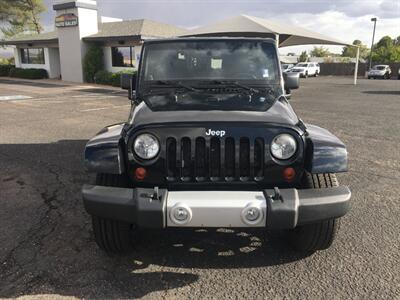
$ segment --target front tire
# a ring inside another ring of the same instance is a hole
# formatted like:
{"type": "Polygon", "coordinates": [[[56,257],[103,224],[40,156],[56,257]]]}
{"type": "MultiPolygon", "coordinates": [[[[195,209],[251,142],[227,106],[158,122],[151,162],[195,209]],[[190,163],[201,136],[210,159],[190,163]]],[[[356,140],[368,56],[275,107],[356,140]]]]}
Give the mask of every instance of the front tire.
{"type": "MultiPolygon", "coordinates": [[[[92,215],[92,226],[96,243],[99,247],[101,249],[110,254],[119,254],[128,252],[132,250],[132,236],[134,225],[116,220],[107,219],[92,215]]],[[[96,185],[118,187],[128,187],[128,181],[126,177],[122,175],[106,174],[98,174],[96,178],[96,185]]]]}
{"type": "MultiPolygon", "coordinates": [[[[288,238],[291,245],[297,250],[304,252],[314,252],[320,250],[324,250],[330,247],[336,236],[339,226],[339,219],[333,219],[315,223],[299,226],[288,232],[288,238]]],[[[312,188],[316,189],[339,186],[339,184],[335,174],[311,174],[306,172],[304,175],[302,187],[305,188],[312,188]]]]}

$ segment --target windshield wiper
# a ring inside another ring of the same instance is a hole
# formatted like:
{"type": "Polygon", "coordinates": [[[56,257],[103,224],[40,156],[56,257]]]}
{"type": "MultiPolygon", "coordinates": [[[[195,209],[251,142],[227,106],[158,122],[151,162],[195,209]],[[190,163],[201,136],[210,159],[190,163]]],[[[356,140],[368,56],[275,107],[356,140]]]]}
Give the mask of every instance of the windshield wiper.
{"type": "Polygon", "coordinates": [[[200,91],[189,85],[183,84],[182,82],[178,81],[159,80],[158,80],[154,82],[157,84],[158,84],[175,87],[181,87],[186,89],[187,90],[195,92],[200,91]]]}
{"type": "Polygon", "coordinates": [[[236,81],[222,80],[213,80],[212,83],[219,84],[224,85],[222,84],[230,85],[234,85],[234,86],[242,88],[251,92],[252,93],[257,93],[261,92],[259,90],[246,85],[240,83],[236,81]]]}

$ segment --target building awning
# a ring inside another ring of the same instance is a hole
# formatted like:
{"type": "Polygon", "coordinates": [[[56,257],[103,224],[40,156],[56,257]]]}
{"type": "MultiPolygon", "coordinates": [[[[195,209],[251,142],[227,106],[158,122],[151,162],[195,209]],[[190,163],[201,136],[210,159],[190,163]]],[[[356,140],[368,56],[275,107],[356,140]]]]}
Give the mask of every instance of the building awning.
{"type": "Polygon", "coordinates": [[[248,37],[262,37],[279,38],[279,47],[314,44],[335,45],[350,45],[347,43],[300,27],[277,23],[261,18],[245,15],[241,15],[232,18],[194,29],[185,33],[180,36],[225,36],[248,37]]]}
{"type": "Polygon", "coordinates": [[[46,43],[47,44],[58,43],[58,36],[56,31],[52,31],[54,32],[50,32],[38,34],[21,34],[6,40],[0,40],[0,45],[11,45],[30,44],[42,44],[46,43]]]}
{"type": "MultiPolygon", "coordinates": [[[[348,43],[328,36],[296,26],[282,24],[261,18],[244,15],[242,15],[194,29],[180,36],[206,36],[249,37],[266,37],[275,39],[278,47],[282,47],[314,44],[329,45],[354,46],[354,45],[348,43]]],[[[358,65],[359,57],[359,47],[357,47],[357,51],[354,76],[354,84],[357,84],[358,65]]]]}

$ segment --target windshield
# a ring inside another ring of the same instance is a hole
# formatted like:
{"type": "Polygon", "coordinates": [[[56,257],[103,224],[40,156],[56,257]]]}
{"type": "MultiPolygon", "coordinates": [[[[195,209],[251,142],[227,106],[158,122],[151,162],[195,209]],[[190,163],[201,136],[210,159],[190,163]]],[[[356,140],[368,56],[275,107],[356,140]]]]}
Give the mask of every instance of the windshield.
{"type": "Polygon", "coordinates": [[[150,44],[146,46],[144,54],[143,79],[145,83],[161,80],[173,80],[177,81],[188,80],[238,80],[257,81],[260,83],[278,83],[279,78],[275,48],[271,43],[267,43],[260,41],[242,41],[238,40],[216,41],[183,41],[165,42],[150,44]]]}
{"type": "Polygon", "coordinates": [[[298,64],[295,66],[300,67],[306,67],[309,65],[307,64],[303,64],[305,63],[301,64],[298,64]]]}
{"type": "Polygon", "coordinates": [[[202,40],[147,43],[144,49],[139,85],[140,96],[152,110],[267,110],[282,92],[280,84],[280,76],[275,46],[271,43],[260,40],[202,40]]]}
{"type": "Polygon", "coordinates": [[[385,68],[385,66],[374,66],[373,69],[376,70],[384,70],[385,68]]]}

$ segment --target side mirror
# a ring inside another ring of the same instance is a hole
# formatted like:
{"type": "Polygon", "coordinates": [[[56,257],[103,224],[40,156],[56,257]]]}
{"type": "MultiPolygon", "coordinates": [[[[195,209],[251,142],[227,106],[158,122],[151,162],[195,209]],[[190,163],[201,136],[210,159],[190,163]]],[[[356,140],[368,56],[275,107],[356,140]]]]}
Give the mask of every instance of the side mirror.
{"type": "Polygon", "coordinates": [[[121,74],[121,88],[127,90],[128,90],[128,97],[130,100],[134,100],[134,93],[136,86],[136,78],[137,80],[136,74],[121,74]]]}
{"type": "Polygon", "coordinates": [[[299,88],[299,84],[300,78],[299,80],[300,74],[298,73],[293,73],[291,72],[287,73],[287,72],[283,74],[284,82],[284,87],[286,94],[290,95],[292,89],[297,89],[299,88]]]}

